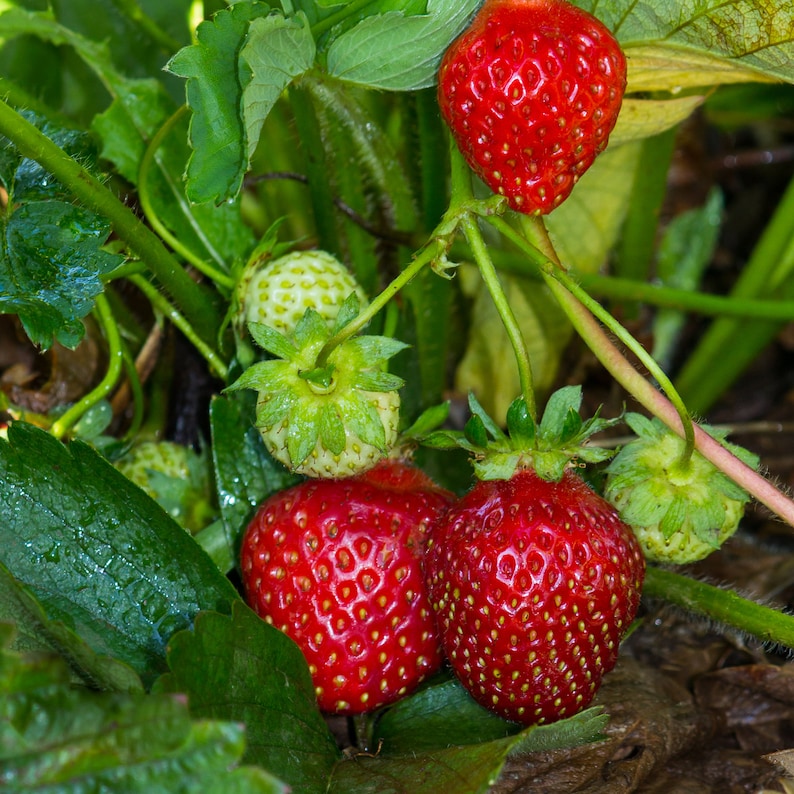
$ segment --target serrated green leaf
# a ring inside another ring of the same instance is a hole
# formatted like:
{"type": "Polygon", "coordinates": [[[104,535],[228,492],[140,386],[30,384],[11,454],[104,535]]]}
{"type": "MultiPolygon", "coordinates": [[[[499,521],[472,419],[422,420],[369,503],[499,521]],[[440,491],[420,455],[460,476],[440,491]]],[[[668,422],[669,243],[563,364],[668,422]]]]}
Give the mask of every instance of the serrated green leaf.
{"type": "Polygon", "coordinates": [[[336,405],[333,403],[328,403],[323,406],[320,414],[319,427],[319,437],[323,446],[335,455],[341,454],[344,450],[346,446],[346,436],[344,423],[336,405]]]}
{"type": "Polygon", "coordinates": [[[267,453],[260,434],[253,425],[253,418],[255,398],[253,394],[243,393],[227,397],[214,397],[210,405],[210,427],[212,438],[212,451],[217,497],[225,530],[229,552],[232,558],[236,560],[242,535],[260,504],[273,493],[295,484],[300,479],[291,474],[267,453]]]}
{"type": "Polygon", "coordinates": [[[452,41],[464,28],[479,5],[480,0],[428,0],[426,16],[410,16],[400,12],[391,12],[366,17],[354,27],[335,39],[327,51],[327,68],[331,75],[344,80],[375,88],[404,91],[431,87],[435,82],[439,63],[444,52],[452,41]]]}
{"type": "Polygon", "coordinates": [[[43,431],[17,421],[9,428],[7,441],[0,440],[0,561],[39,601],[51,620],[60,620],[84,638],[96,653],[114,657],[131,666],[146,682],[163,669],[166,643],[173,631],[189,626],[199,609],[225,609],[240,596],[191,537],[163,511],[161,507],[88,446],[76,440],[67,448],[43,431]]]}
{"type": "Polygon", "coordinates": [[[5,649],[0,651],[0,775],[6,791],[19,793],[45,789],[63,794],[80,794],[87,791],[123,791],[129,794],[142,794],[154,791],[179,791],[185,794],[205,794],[209,791],[243,794],[286,794],[287,787],[262,770],[237,766],[245,746],[244,727],[239,724],[207,720],[191,723],[185,698],[162,695],[100,693],[70,686],[65,665],[51,658],[37,657],[30,661],[5,649]]]}
{"type": "Polygon", "coordinates": [[[52,200],[24,204],[14,211],[3,226],[2,250],[0,254],[0,312],[18,314],[32,343],[48,349],[55,339],[68,347],[75,347],[83,337],[84,331],[81,321],[93,308],[94,300],[104,290],[100,276],[111,271],[123,262],[123,258],[100,249],[111,231],[107,221],[87,210],[68,203],[52,200]]]}
{"type": "Polygon", "coordinates": [[[252,20],[240,56],[241,63],[246,64],[251,75],[244,85],[242,95],[242,112],[247,143],[246,166],[250,161],[258,144],[263,124],[279,97],[292,81],[313,66],[316,49],[307,18],[300,11],[297,16],[288,18],[278,14],[272,14],[252,20]]]}
{"type": "Polygon", "coordinates": [[[67,660],[73,672],[80,676],[87,685],[107,691],[125,691],[144,690],[140,678],[129,666],[118,660],[95,653],[88,643],[73,631],[62,621],[50,620],[44,609],[31,593],[16,580],[4,565],[0,564],[0,621],[14,622],[17,631],[13,646],[15,650],[57,653],[67,660]]]}
{"type": "Polygon", "coordinates": [[[195,630],[175,635],[169,647],[168,661],[171,672],[158,682],[155,691],[185,692],[188,696],[193,717],[228,720],[247,725],[247,744],[243,762],[256,764],[271,771],[298,791],[310,794],[325,792],[328,778],[340,754],[324,720],[317,709],[312,682],[306,663],[298,647],[283,634],[259,618],[242,603],[237,603],[231,617],[205,612],[197,618],[195,630]]]}
{"type": "Polygon", "coordinates": [[[245,39],[252,20],[268,14],[271,10],[269,4],[256,2],[241,2],[219,12],[199,25],[196,32],[197,43],[181,50],[169,61],[167,68],[173,73],[187,79],[186,93],[188,105],[191,109],[190,142],[193,152],[187,168],[187,196],[196,203],[212,202],[219,203],[238,194],[248,165],[249,144],[241,111],[243,90],[251,78],[248,68],[240,62],[238,52],[245,39]]]}

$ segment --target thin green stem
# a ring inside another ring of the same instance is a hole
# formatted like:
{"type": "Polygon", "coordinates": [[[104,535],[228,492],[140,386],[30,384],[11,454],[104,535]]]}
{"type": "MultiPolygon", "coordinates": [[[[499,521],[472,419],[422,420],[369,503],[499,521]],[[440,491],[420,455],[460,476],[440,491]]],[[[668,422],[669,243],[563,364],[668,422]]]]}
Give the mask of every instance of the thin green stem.
{"type": "Polygon", "coordinates": [[[537,409],[535,397],[533,373],[530,359],[522,332],[500,282],[476,220],[466,216],[461,225],[481,275],[497,310],[512,346],[518,369],[521,392],[530,417],[537,420],[537,409]]]}
{"type": "MultiPolygon", "coordinates": [[[[554,280],[551,284],[556,285],[556,297],[578,334],[587,341],[594,354],[614,379],[644,407],[663,422],[672,430],[683,437],[684,431],[678,412],[669,400],[637,371],[633,365],[613,343],[594,316],[585,310],[574,296],[554,280]]],[[[789,524],[794,527],[794,502],[761,475],[734,455],[721,444],[698,426],[694,425],[695,447],[703,456],[756,499],[789,524]]]]}
{"type": "Polygon", "coordinates": [[[105,336],[108,347],[108,369],[99,384],[72,406],[54,422],[50,429],[50,433],[57,438],[62,438],[87,411],[111,393],[116,386],[121,376],[124,361],[122,344],[119,330],[105,294],[100,294],[96,299],[96,315],[105,336]]]}
{"type": "Polygon", "coordinates": [[[138,193],[141,209],[152,227],[163,240],[177,253],[204,275],[213,280],[215,284],[229,291],[234,288],[234,280],[228,275],[209,264],[193,252],[164,226],[153,206],[149,186],[149,176],[159,149],[166,137],[187,111],[187,105],[182,105],[164,122],[147,147],[139,167],[138,182],[138,193]]]}
{"type": "Polygon", "coordinates": [[[114,5],[145,31],[148,36],[160,46],[162,50],[169,54],[176,52],[182,45],[159,26],[154,19],[145,13],[135,0],[112,0],[114,5]]]}
{"type": "Polygon", "coordinates": [[[124,435],[126,441],[131,442],[137,435],[143,422],[144,404],[144,399],[143,390],[140,377],[133,357],[127,345],[122,342],[122,348],[123,360],[133,406],[133,414],[128,428],[124,435]]]}
{"type": "Polygon", "coordinates": [[[182,308],[187,318],[205,339],[213,338],[220,323],[219,311],[209,292],[203,287],[195,283],[165,247],[160,239],[111,191],[39,130],[5,103],[0,100],[0,134],[4,135],[15,145],[22,155],[36,161],[64,185],[86,206],[109,220],[118,236],[150,269],[182,308]]]}
{"type": "Polygon", "coordinates": [[[417,255],[411,263],[386,287],[372,301],[358,316],[343,328],[328,341],[318,355],[316,363],[317,368],[325,367],[332,351],[364,328],[374,317],[399,291],[421,272],[423,268],[440,257],[446,251],[446,244],[441,238],[435,238],[421,251],[417,255]]]}
{"type": "Polygon", "coordinates": [[[688,411],[673,385],[672,381],[653,358],[615,318],[575,283],[564,270],[549,263],[544,270],[544,276],[549,287],[556,293],[550,282],[552,279],[559,283],[578,300],[580,304],[612,332],[637,358],[655,379],[677,411],[684,429],[685,446],[681,454],[680,465],[685,469],[690,460],[695,447],[694,436],[694,424],[688,411]]]}
{"type": "Polygon", "coordinates": [[[220,379],[226,380],[228,376],[228,368],[221,358],[213,349],[197,336],[192,326],[180,312],[145,278],[139,275],[131,275],[128,280],[139,288],[155,308],[165,316],[195,347],[220,379]]]}
{"type": "Polygon", "coordinates": [[[643,592],[645,596],[670,602],[690,612],[698,614],[748,633],[764,642],[776,643],[789,648],[794,648],[794,617],[773,608],[759,604],[742,597],[735,592],[704,583],[665,569],[649,566],[647,570],[643,592]]]}

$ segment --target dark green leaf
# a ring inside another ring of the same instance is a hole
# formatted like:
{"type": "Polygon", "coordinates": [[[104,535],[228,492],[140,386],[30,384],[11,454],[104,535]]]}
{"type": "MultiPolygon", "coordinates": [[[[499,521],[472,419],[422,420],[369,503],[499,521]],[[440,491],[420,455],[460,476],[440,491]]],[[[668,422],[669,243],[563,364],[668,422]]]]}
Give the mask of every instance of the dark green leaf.
{"type": "Polygon", "coordinates": [[[96,654],[91,647],[62,621],[50,620],[41,605],[28,590],[15,580],[6,567],[0,564],[0,620],[16,623],[17,631],[14,647],[21,651],[42,651],[57,652],[68,661],[73,671],[89,685],[108,691],[130,691],[143,689],[139,676],[128,666],[118,660],[96,654]]]}
{"type": "Polygon", "coordinates": [[[373,730],[373,743],[383,742],[381,751],[387,755],[399,755],[414,752],[426,752],[455,745],[476,744],[506,737],[519,731],[521,726],[504,720],[475,702],[457,679],[451,679],[430,685],[386,710],[378,719],[373,730]]]}
{"type": "Polygon", "coordinates": [[[244,762],[261,765],[304,794],[320,794],[326,791],[327,781],[340,754],[317,707],[311,678],[304,658],[297,646],[283,634],[263,621],[240,602],[235,605],[231,618],[213,612],[199,615],[193,632],[180,632],[169,644],[168,660],[171,672],[158,682],[155,691],[187,692],[192,716],[246,723],[248,732],[244,762]]]}
{"type": "Polygon", "coordinates": [[[441,56],[452,41],[464,28],[480,4],[480,0],[428,0],[426,16],[409,16],[399,11],[366,17],[357,25],[337,38],[330,46],[327,55],[327,63],[330,74],[344,80],[372,87],[390,90],[416,90],[434,85],[441,56]]]}
{"type": "MultiPolygon", "coordinates": [[[[154,791],[193,794],[216,792],[240,794],[286,794],[287,788],[264,771],[238,766],[245,744],[244,727],[238,723],[206,721],[191,722],[185,698],[137,693],[99,693],[71,686],[65,665],[57,659],[37,656],[30,661],[16,653],[0,650],[0,775],[4,790],[16,793],[47,790],[61,794],[82,794],[89,791],[122,791],[126,794],[149,794],[154,791]]],[[[0,634],[7,644],[11,635],[6,627],[0,634]]]]}
{"type": "Polygon", "coordinates": [[[295,17],[287,18],[277,13],[251,21],[245,43],[240,52],[241,62],[247,65],[251,77],[244,85],[242,99],[242,109],[247,145],[247,162],[251,159],[258,144],[263,124],[276,102],[292,80],[313,67],[315,55],[315,43],[305,16],[300,13],[295,17]]]}
{"type": "Polygon", "coordinates": [[[189,625],[199,609],[229,610],[229,604],[238,598],[234,589],[194,540],[142,491],[88,446],[76,440],[68,449],[45,432],[17,421],[9,428],[8,441],[0,440],[0,562],[36,597],[51,620],[60,620],[82,636],[96,653],[112,656],[131,666],[146,682],[164,668],[165,644],[173,632],[189,625]]]}
{"type": "Polygon", "coordinates": [[[37,345],[48,349],[56,339],[67,347],[74,347],[82,338],[84,331],[81,321],[93,308],[95,297],[104,290],[100,276],[111,271],[123,261],[121,257],[100,250],[110,231],[108,222],[89,211],[68,203],[52,200],[25,204],[12,213],[5,224],[0,257],[0,312],[18,314],[31,340],[37,345]]]}
{"type": "Polygon", "coordinates": [[[210,406],[210,418],[212,438],[212,450],[218,499],[231,553],[236,560],[242,534],[262,501],[275,492],[296,483],[300,479],[290,473],[267,453],[260,435],[253,425],[254,395],[245,393],[228,397],[215,397],[210,406]]]}
{"type": "Polygon", "coordinates": [[[464,432],[467,439],[473,445],[482,449],[486,447],[489,441],[487,430],[481,416],[475,414],[469,418],[464,428],[464,432]]]}

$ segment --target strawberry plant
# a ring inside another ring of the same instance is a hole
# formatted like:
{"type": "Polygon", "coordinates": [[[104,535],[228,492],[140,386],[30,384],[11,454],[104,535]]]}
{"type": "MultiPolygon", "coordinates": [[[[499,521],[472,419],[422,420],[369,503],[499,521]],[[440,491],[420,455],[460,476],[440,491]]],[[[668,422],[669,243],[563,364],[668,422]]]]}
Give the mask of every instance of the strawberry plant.
{"type": "Polygon", "coordinates": [[[749,769],[748,791],[777,785],[773,760],[787,766],[793,705],[785,679],[794,633],[787,597],[794,504],[787,493],[791,470],[776,468],[775,441],[790,424],[792,189],[790,114],[794,101],[794,11],[759,0],[696,4],[565,0],[109,0],[56,3],[0,1],[0,668],[1,782],[10,791],[53,790],[304,792],[576,790],[725,790],[749,769]]]}

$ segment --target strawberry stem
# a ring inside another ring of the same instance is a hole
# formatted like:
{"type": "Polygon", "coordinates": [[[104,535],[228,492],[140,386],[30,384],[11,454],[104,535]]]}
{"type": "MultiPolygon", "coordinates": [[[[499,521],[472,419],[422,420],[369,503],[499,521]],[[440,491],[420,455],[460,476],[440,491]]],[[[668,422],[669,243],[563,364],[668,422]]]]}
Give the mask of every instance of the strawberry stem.
{"type": "MultiPolygon", "coordinates": [[[[139,167],[138,178],[138,195],[142,211],[156,233],[177,253],[204,275],[213,280],[218,286],[230,291],[234,288],[235,282],[229,275],[215,268],[195,254],[167,229],[160,219],[152,204],[149,188],[149,176],[152,166],[157,160],[157,153],[165,138],[187,111],[187,106],[183,105],[168,118],[153,137],[144,154],[139,167]]],[[[193,221],[192,226],[216,262],[223,265],[223,259],[203,233],[198,224],[193,221]]],[[[183,195],[178,191],[173,191],[173,196],[189,220],[193,220],[193,216],[183,195]]]]}
{"type": "Polygon", "coordinates": [[[490,294],[512,346],[518,369],[522,396],[527,408],[528,414],[533,421],[537,421],[537,408],[535,399],[533,373],[525,341],[522,332],[499,280],[476,220],[469,216],[462,221],[461,226],[484,282],[490,294]]]}
{"type": "Polygon", "coordinates": [[[200,338],[185,317],[143,276],[133,274],[128,277],[129,281],[137,286],[155,308],[161,312],[195,347],[218,377],[225,381],[228,375],[228,368],[215,351],[200,338]]]}
{"type": "Polygon", "coordinates": [[[747,633],[765,642],[778,644],[794,649],[794,616],[788,615],[776,609],[756,603],[739,595],[735,591],[714,586],[671,571],[653,566],[647,566],[643,592],[644,597],[660,599],[671,603],[690,612],[702,615],[747,633]]]}
{"type": "Polygon", "coordinates": [[[108,347],[108,356],[109,362],[107,371],[98,385],[74,404],[55,421],[50,428],[50,433],[56,438],[61,439],[75,423],[91,408],[110,394],[120,379],[124,360],[120,332],[105,294],[100,294],[96,299],[95,313],[104,333],[108,347]]]}
{"type": "Polygon", "coordinates": [[[0,100],[0,134],[4,135],[15,145],[22,155],[36,161],[64,185],[86,206],[109,220],[115,232],[155,275],[183,309],[187,317],[205,340],[213,338],[220,323],[219,312],[208,290],[194,282],[153,232],[109,189],[33,125],[0,100]]]}

